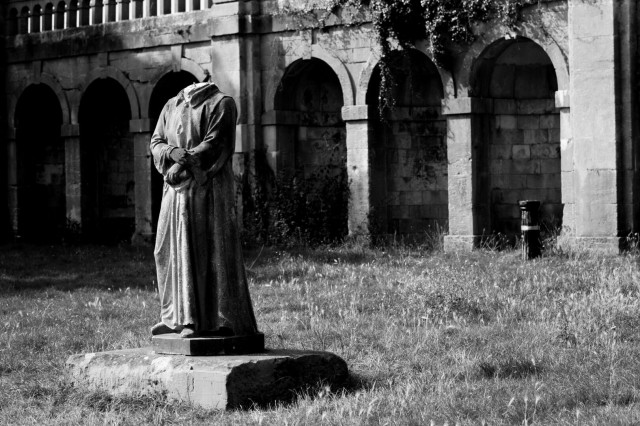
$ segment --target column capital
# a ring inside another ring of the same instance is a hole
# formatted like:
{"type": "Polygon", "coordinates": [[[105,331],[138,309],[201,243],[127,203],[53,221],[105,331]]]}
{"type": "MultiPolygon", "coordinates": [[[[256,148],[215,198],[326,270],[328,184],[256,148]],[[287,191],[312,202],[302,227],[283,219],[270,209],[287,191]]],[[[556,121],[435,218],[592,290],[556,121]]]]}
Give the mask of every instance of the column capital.
{"type": "Polygon", "coordinates": [[[368,120],[371,115],[374,115],[370,111],[370,105],[354,105],[352,106],[346,106],[342,107],[341,111],[342,119],[345,121],[355,121],[368,120]]]}
{"type": "Polygon", "coordinates": [[[560,90],[555,92],[555,105],[557,109],[570,108],[570,95],[568,90],[560,90]]]}
{"type": "Polygon", "coordinates": [[[480,114],[489,114],[493,112],[493,100],[488,98],[470,97],[462,97],[460,98],[450,98],[442,100],[442,115],[457,115],[480,114]]]}
{"type": "Polygon", "coordinates": [[[143,133],[151,131],[151,122],[149,118],[143,118],[137,119],[130,120],[129,125],[129,131],[133,133],[143,133]]]}

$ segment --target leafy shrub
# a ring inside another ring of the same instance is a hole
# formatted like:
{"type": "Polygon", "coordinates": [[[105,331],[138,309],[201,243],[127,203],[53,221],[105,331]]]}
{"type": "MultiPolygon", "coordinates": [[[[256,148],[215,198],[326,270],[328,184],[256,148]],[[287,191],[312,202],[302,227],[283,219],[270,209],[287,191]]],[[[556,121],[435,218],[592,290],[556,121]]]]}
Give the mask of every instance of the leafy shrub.
{"type": "Polygon", "coordinates": [[[345,167],[326,165],[318,168],[306,177],[301,170],[281,172],[275,175],[265,166],[256,168],[259,176],[253,176],[250,183],[245,184],[246,191],[243,198],[244,240],[245,245],[273,245],[282,246],[305,245],[314,246],[342,242],[348,231],[347,222],[349,193],[347,173],[345,167]]]}

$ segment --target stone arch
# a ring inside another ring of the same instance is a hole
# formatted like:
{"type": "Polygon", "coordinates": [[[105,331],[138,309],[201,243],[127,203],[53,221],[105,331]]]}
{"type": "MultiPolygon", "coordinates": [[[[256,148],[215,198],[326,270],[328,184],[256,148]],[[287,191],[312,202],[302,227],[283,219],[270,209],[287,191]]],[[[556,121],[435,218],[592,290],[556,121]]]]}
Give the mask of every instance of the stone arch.
{"type": "Polygon", "coordinates": [[[131,110],[129,106],[129,95],[120,82],[110,77],[93,79],[83,92],[80,102],[78,118],[80,134],[80,161],[83,185],[82,190],[82,220],[83,232],[92,239],[104,242],[117,242],[129,239],[135,230],[135,168],[133,135],[130,130],[131,110]]]}
{"type": "MultiPolygon", "coordinates": [[[[356,89],[356,105],[366,105],[366,98],[371,78],[375,69],[382,57],[380,49],[374,49],[371,53],[368,59],[360,73],[356,89]]],[[[450,73],[439,67],[436,67],[441,81],[445,96],[446,97],[455,96],[456,90],[453,77],[450,73]]],[[[432,57],[426,52],[426,48],[417,48],[417,47],[410,50],[413,51],[419,52],[427,57],[430,62],[434,62],[432,57]]]]}
{"type": "Polygon", "coordinates": [[[200,82],[208,81],[211,77],[210,72],[191,59],[182,57],[180,60],[180,67],[179,71],[185,71],[191,74],[200,82]]]}
{"type": "MultiPolygon", "coordinates": [[[[474,42],[464,55],[459,69],[457,83],[461,86],[473,87],[472,81],[475,77],[478,60],[484,56],[486,52],[496,49],[513,41],[513,38],[500,37],[488,43],[486,38],[479,39],[474,42]]],[[[566,55],[555,41],[540,38],[523,28],[521,36],[514,39],[527,39],[535,43],[543,49],[550,59],[555,69],[558,86],[558,90],[569,90],[569,72],[568,59],[566,55]]],[[[473,91],[469,95],[474,96],[473,91]]]]}
{"type": "Polygon", "coordinates": [[[18,24],[19,14],[17,8],[11,8],[9,11],[7,20],[6,33],[9,36],[14,36],[18,34],[18,24]]]}
{"type": "Polygon", "coordinates": [[[13,118],[15,129],[15,156],[12,160],[16,167],[16,202],[17,235],[27,239],[41,241],[56,240],[63,235],[66,222],[65,174],[65,147],[64,140],[61,136],[61,129],[63,122],[63,112],[57,95],[49,85],[42,83],[35,83],[27,86],[18,99],[13,118]]]}
{"type": "Polygon", "coordinates": [[[560,117],[555,105],[555,94],[559,88],[558,73],[552,59],[542,45],[524,36],[508,39],[502,38],[487,46],[473,62],[468,79],[470,95],[491,100],[493,108],[483,118],[477,155],[482,159],[480,174],[483,178],[479,184],[480,199],[487,200],[488,213],[484,219],[487,230],[513,236],[518,234],[520,223],[519,200],[538,200],[542,202],[542,219],[549,229],[560,228],[563,214],[561,190],[560,127],[560,117]]]}
{"type": "Polygon", "coordinates": [[[41,26],[40,24],[42,12],[42,7],[39,5],[34,5],[33,10],[31,16],[31,32],[36,33],[42,32],[41,31],[41,26]]]}
{"type": "Polygon", "coordinates": [[[21,10],[20,15],[18,19],[18,24],[17,28],[18,34],[27,34],[29,31],[30,10],[28,6],[24,6],[21,10]]]}
{"type": "MultiPolygon", "coordinates": [[[[348,232],[347,221],[348,207],[347,190],[348,184],[346,164],[346,126],[340,114],[344,103],[343,83],[330,65],[321,59],[312,56],[307,59],[297,59],[288,66],[277,87],[272,100],[273,109],[263,116],[263,139],[269,164],[273,172],[277,172],[278,179],[284,179],[291,182],[300,182],[290,188],[305,188],[304,214],[297,209],[303,232],[307,232],[313,241],[334,241],[343,238],[348,232]],[[314,216],[311,212],[316,213],[322,211],[327,212],[321,216],[314,216]]],[[[299,198],[295,191],[286,197],[299,198]]]]}
{"type": "MultiPolygon", "coordinates": [[[[19,87],[16,93],[22,94],[29,86],[37,84],[45,84],[56,94],[62,111],[62,124],[71,124],[70,105],[67,96],[60,83],[54,76],[48,73],[43,73],[38,77],[28,81],[19,87]]],[[[10,100],[9,111],[10,117],[15,117],[15,113],[18,97],[12,97],[10,100]]]]}
{"type": "Polygon", "coordinates": [[[140,105],[138,95],[133,85],[123,72],[112,66],[107,66],[92,70],[86,77],[82,90],[86,90],[95,80],[100,79],[111,78],[117,81],[122,86],[126,93],[129,100],[131,120],[140,119],[140,105]]]}
{"type": "Polygon", "coordinates": [[[354,105],[354,93],[353,84],[349,72],[343,62],[320,45],[311,45],[311,54],[309,58],[304,58],[288,56],[284,57],[285,62],[284,67],[285,71],[278,75],[278,83],[267,87],[265,95],[265,111],[270,111],[274,109],[274,103],[279,83],[282,79],[292,64],[301,59],[308,59],[315,58],[322,61],[328,65],[336,75],[340,84],[342,92],[344,106],[354,105]]]}
{"type": "Polygon", "coordinates": [[[362,102],[370,108],[369,119],[370,132],[369,143],[371,179],[370,183],[373,229],[382,234],[397,234],[420,238],[446,228],[448,223],[448,169],[446,135],[447,124],[442,112],[442,102],[444,91],[441,73],[427,55],[415,48],[404,52],[398,51],[392,52],[385,60],[396,83],[389,89],[394,100],[394,107],[383,111],[384,119],[380,118],[379,92],[382,79],[379,66],[374,66],[371,72],[366,71],[365,78],[369,83],[362,102]]]}

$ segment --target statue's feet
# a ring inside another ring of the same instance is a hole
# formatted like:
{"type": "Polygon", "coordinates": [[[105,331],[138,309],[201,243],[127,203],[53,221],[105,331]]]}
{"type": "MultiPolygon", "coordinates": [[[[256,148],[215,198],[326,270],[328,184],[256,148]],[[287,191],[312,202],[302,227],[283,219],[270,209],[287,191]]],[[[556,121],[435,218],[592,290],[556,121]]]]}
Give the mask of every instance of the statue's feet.
{"type": "Polygon", "coordinates": [[[190,325],[188,325],[184,327],[180,334],[181,337],[183,338],[187,338],[196,337],[196,333],[194,327],[190,325]]]}
{"type": "Polygon", "coordinates": [[[164,323],[160,322],[151,327],[151,334],[154,335],[158,335],[165,334],[174,333],[175,331],[166,325],[164,323]]]}

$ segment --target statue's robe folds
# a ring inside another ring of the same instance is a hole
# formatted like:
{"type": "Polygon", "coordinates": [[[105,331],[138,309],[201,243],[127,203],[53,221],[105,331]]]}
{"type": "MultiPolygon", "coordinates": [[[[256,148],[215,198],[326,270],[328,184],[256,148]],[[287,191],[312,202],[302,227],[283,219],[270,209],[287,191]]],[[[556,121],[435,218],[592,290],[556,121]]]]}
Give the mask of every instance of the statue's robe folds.
{"type": "Polygon", "coordinates": [[[258,332],[248,290],[240,241],[237,229],[234,184],[231,159],[235,146],[236,105],[232,98],[222,94],[214,84],[200,84],[184,90],[168,101],[162,112],[151,141],[151,150],[156,168],[165,178],[162,201],[157,230],[155,253],[162,323],[178,332],[184,325],[193,325],[197,331],[214,331],[223,326],[232,329],[235,335],[250,335],[258,332]],[[197,162],[181,174],[181,180],[173,185],[166,182],[167,171],[175,164],[169,155],[174,146],[187,149],[197,162]]]}

